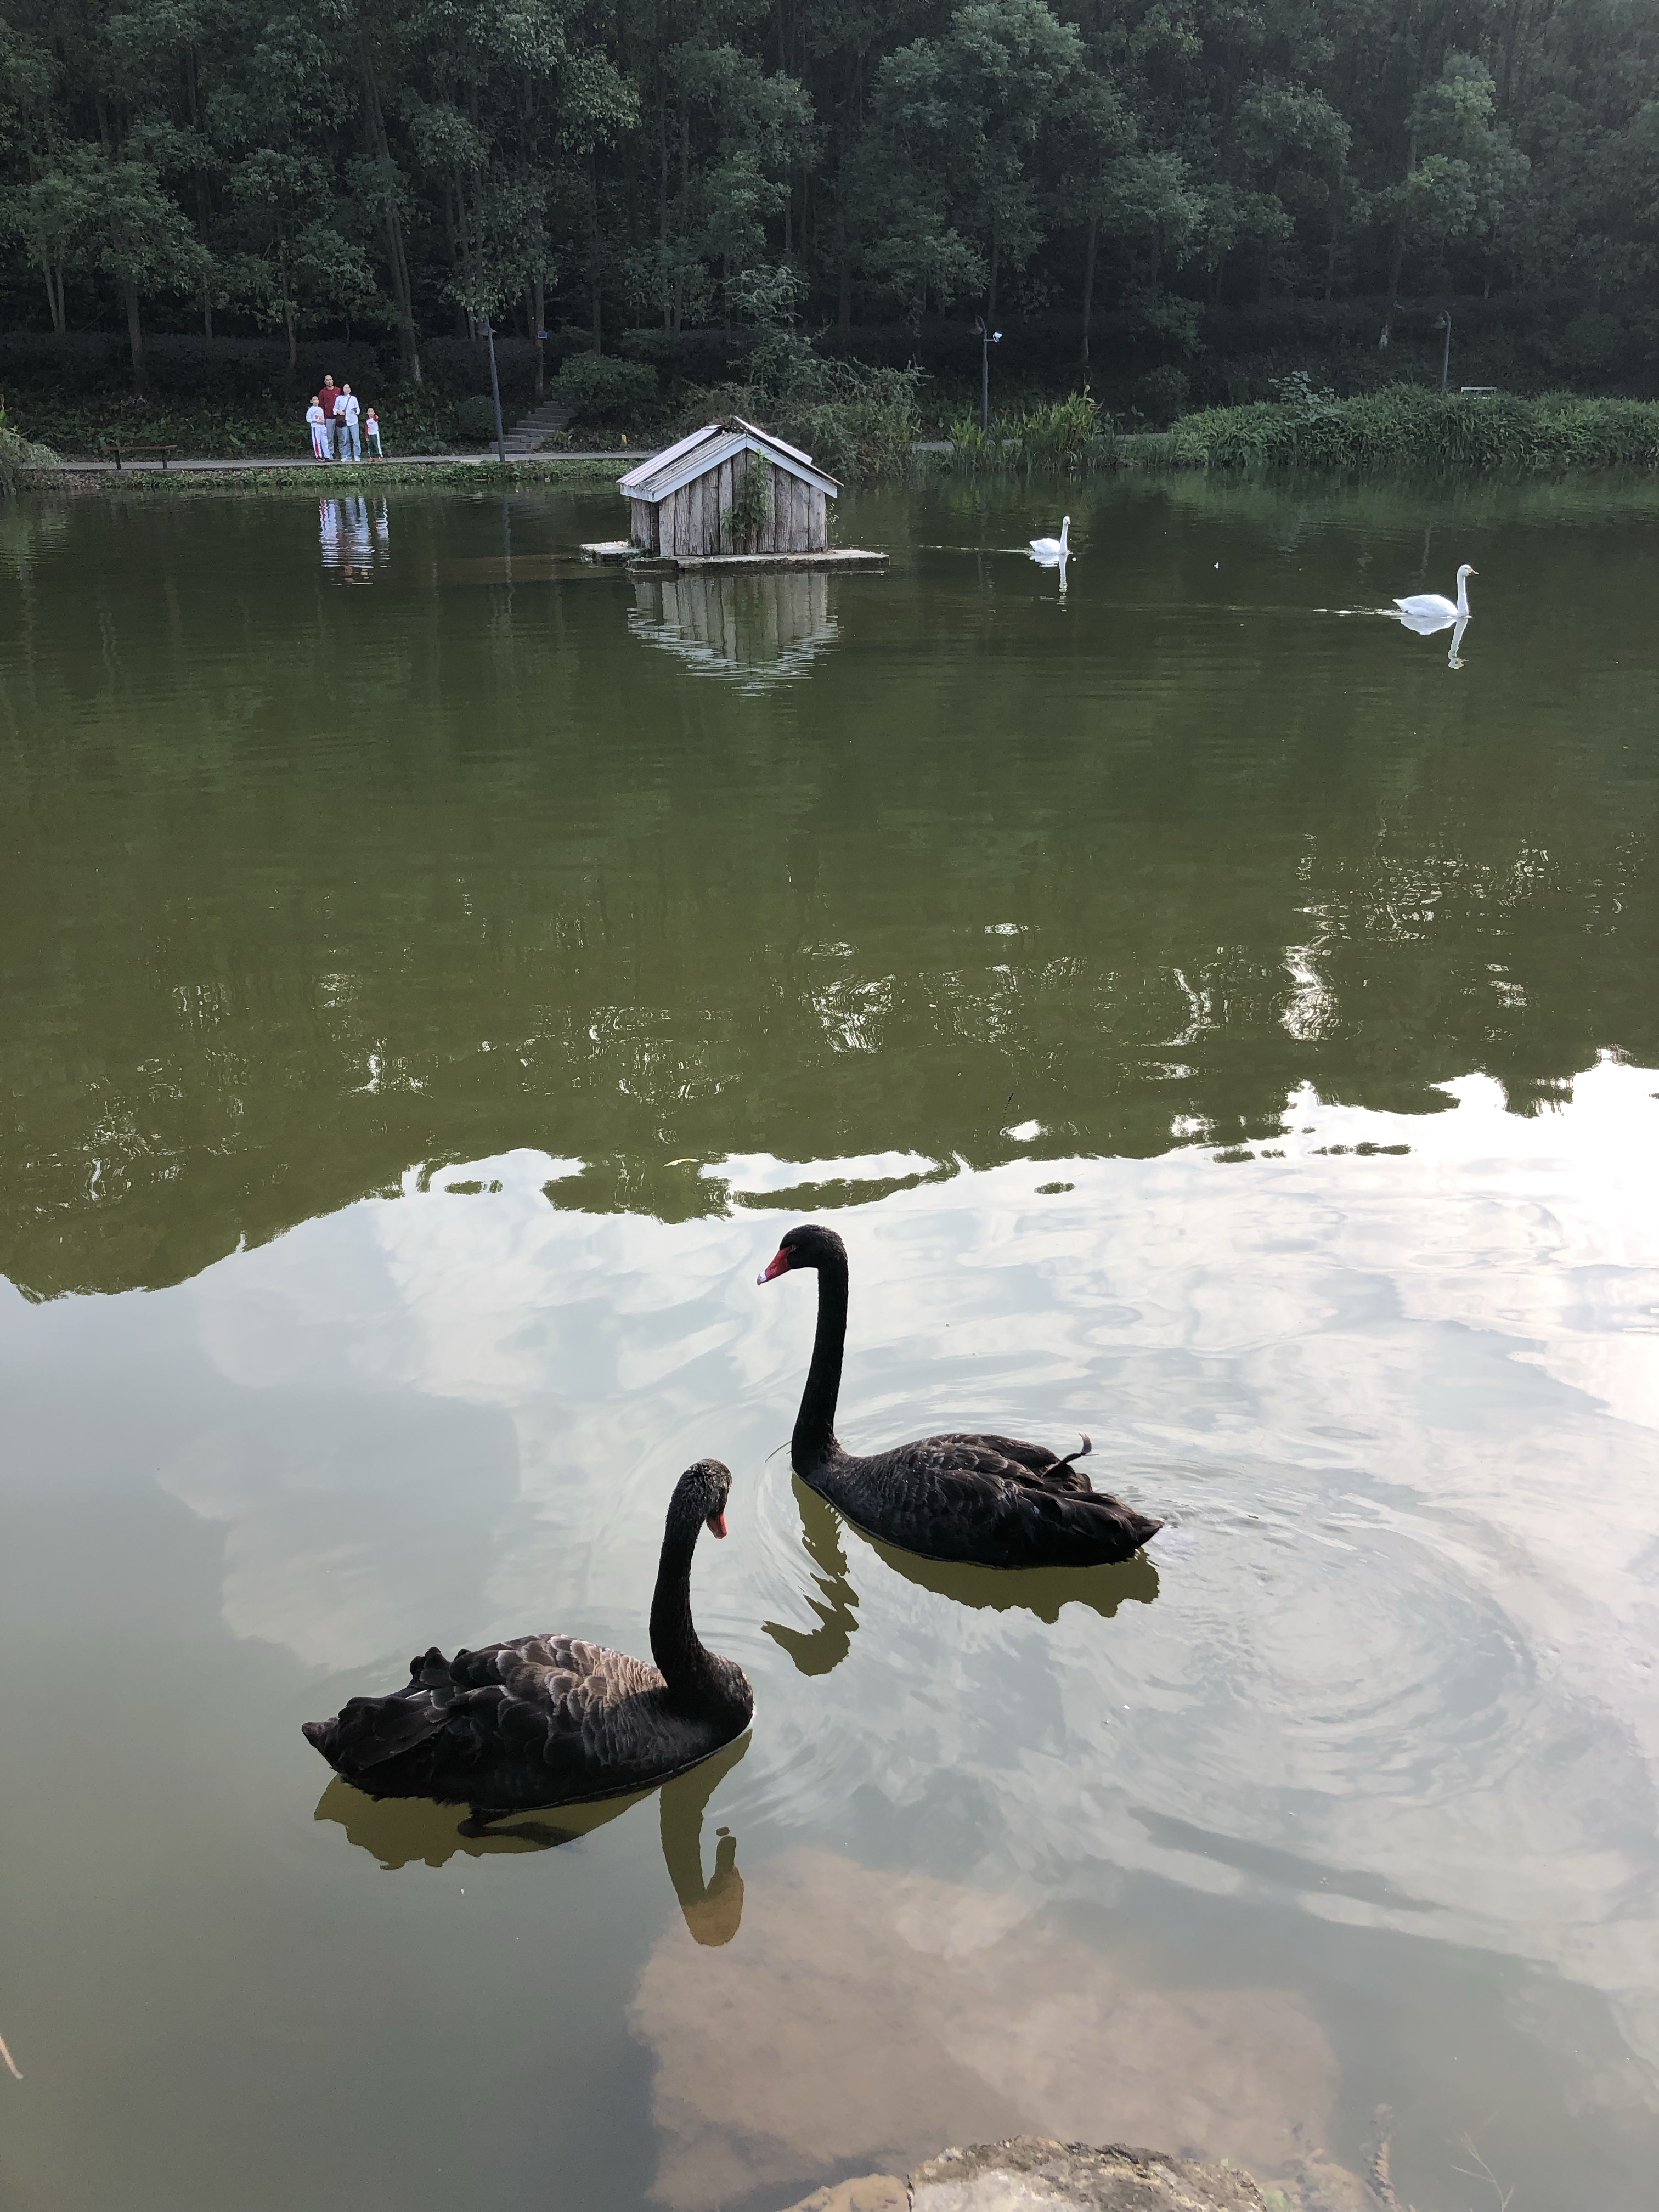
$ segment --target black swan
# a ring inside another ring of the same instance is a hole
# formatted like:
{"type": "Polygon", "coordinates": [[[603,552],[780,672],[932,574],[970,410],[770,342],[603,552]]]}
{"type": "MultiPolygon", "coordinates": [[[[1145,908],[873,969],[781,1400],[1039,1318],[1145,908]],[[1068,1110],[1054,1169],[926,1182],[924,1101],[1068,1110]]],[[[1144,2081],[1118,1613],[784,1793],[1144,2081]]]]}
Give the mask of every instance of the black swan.
{"type": "Polygon", "coordinates": [[[1094,1488],[1073,1462],[1092,1449],[1085,1434],[1080,1450],[1060,1458],[1044,1446],[994,1435],[943,1433],[870,1457],[848,1455],[834,1435],[848,1312],[848,1269],[842,1238],[818,1224],[789,1230],[759,1280],[763,1283],[794,1268],[817,1270],[818,1316],[812,1358],[792,1438],[793,1464],[802,1479],[866,1533],[927,1558],[1008,1568],[1101,1565],[1127,1560],[1164,1525],[1094,1488]]]}
{"type": "Polygon", "coordinates": [[[534,1635],[446,1657],[434,1647],[410,1662],[410,1682],[386,1696],[351,1698],[333,1719],[302,1724],[305,1735],[345,1779],[374,1797],[417,1796],[471,1806],[474,1816],[597,1799],[649,1787],[696,1764],[742,1733],[752,1716],[752,1688],[740,1667],[704,1648],[690,1620],[690,1564],[702,1526],[722,1538],[732,1474],[720,1461],[704,1460],[685,1470],[670,1501],[649,1627],[655,1665],[566,1636],[534,1635]]]}

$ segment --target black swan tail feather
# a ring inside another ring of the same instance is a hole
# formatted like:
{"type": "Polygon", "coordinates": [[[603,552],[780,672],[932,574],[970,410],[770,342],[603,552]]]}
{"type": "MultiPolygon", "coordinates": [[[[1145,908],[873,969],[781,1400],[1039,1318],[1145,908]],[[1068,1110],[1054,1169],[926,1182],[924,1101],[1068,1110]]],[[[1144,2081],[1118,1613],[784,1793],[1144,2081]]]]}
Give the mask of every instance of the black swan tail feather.
{"type": "Polygon", "coordinates": [[[1092,1441],[1088,1432],[1079,1432],[1081,1438],[1080,1447],[1073,1452],[1064,1455],[1055,1463],[1060,1466],[1069,1466],[1092,1452],[1092,1441]]]}
{"type": "MultiPolygon", "coordinates": [[[[353,1697],[327,1721],[301,1723],[302,1733],[335,1770],[349,1778],[381,1765],[426,1743],[444,1731],[456,1687],[452,1665],[434,1646],[410,1662],[410,1681],[406,1686],[383,1697],[353,1697]]],[[[458,1662],[470,1655],[457,1653],[458,1662]]]]}

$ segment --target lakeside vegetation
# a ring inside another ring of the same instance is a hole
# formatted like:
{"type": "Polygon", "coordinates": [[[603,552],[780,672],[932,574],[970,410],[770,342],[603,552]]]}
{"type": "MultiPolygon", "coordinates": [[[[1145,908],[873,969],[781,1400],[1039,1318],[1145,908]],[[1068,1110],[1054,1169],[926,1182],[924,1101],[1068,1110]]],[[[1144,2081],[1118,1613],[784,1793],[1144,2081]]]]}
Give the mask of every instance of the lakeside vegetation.
{"type": "Polygon", "coordinates": [[[1532,399],[1510,395],[1443,395],[1402,384],[1382,392],[1344,399],[1308,389],[1294,398],[1196,412],[1177,421],[1161,441],[1168,465],[1230,468],[1261,465],[1370,469],[1557,469],[1659,464],[1659,403],[1553,394],[1532,399]]]}
{"type": "Polygon", "coordinates": [[[51,448],[38,441],[20,434],[9,422],[3,404],[0,403],[0,499],[15,496],[32,471],[54,464],[57,457],[51,448]]]}
{"type": "Polygon", "coordinates": [[[1162,428],[1192,411],[1261,401],[1298,368],[1346,398],[1439,374],[1438,312],[1454,313],[1454,380],[1653,397],[1659,380],[1659,16],[1626,0],[902,0],[873,14],[841,0],[691,0],[671,11],[643,0],[481,0],[466,10],[368,0],[0,0],[0,385],[22,430],[64,448],[136,422],[199,452],[214,409],[227,443],[290,450],[304,397],[326,368],[372,395],[410,451],[464,443],[459,410],[489,391],[486,315],[508,407],[568,388],[582,434],[666,434],[701,394],[756,392],[821,437],[849,476],[889,467],[910,414],[937,435],[978,392],[978,315],[1002,332],[993,380],[1009,411],[1029,415],[1088,383],[1119,428],[1162,428]],[[768,380],[782,283],[799,339],[793,388],[768,380]]]}

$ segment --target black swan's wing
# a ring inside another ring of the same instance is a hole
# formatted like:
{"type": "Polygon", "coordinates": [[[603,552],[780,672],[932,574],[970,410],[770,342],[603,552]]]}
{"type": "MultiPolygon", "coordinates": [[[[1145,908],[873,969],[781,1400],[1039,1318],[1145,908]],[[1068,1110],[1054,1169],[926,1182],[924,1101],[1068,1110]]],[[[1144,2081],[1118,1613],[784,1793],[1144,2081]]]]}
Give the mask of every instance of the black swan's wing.
{"type": "Polygon", "coordinates": [[[511,1758],[538,1759],[556,1771],[631,1769],[648,1757],[653,1741],[661,1732],[663,1680],[656,1667],[613,1650],[562,1636],[536,1636],[457,1656],[451,1668],[461,1692],[455,1700],[454,1726],[476,1733],[482,1753],[496,1748],[511,1758]]]}
{"type": "Polygon", "coordinates": [[[927,1556],[1001,1566],[1099,1565],[1127,1560],[1164,1524],[1089,1486],[1085,1478],[1042,1448],[991,1436],[951,1433],[922,1439],[869,1459],[842,1458],[825,1470],[820,1486],[860,1527],[927,1556]],[[1013,1459],[1005,1447],[1012,1443],[1030,1458],[1013,1459]]]}
{"type": "Polygon", "coordinates": [[[1092,1450],[1091,1439],[1084,1433],[1079,1449],[1062,1457],[1043,1444],[988,1433],[950,1432],[924,1440],[926,1445],[949,1448],[963,1454],[963,1463],[983,1473],[997,1473],[1014,1481],[1029,1480],[1084,1496],[1093,1494],[1089,1475],[1073,1463],[1092,1450]]]}
{"type": "Polygon", "coordinates": [[[353,1698],[328,1722],[305,1724],[304,1734],[338,1771],[370,1790],[459,1798],[498,1784],[504,1771],[517,1775],[521,1796],[544,1779],[555,1792],[601,1787],[650,1764],[655,1737],[660,1735],[662,1678],[654,1667],[610,1649],[562,1637],[535,1636],[456,1654],[449,1660],[434,1648],[411,1662],[410,1682],[384,1698],[353,1698]]]}

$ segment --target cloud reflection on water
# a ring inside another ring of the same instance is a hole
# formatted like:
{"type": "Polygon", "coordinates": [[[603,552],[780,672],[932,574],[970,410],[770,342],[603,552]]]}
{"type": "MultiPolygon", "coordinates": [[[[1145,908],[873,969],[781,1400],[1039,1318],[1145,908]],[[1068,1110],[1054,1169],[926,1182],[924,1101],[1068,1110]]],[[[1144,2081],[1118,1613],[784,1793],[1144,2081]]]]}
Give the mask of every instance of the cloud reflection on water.
{"type": "Polygon", "coordinates": [[[1444,1114],[1397,1116],[1291,1097],[1284,1135],[1253,1155],[1182,1147],[1154,1160],[1031,1161],[922,1184],[839,1218],[854,1255],[844,1426],[854,1448],[964,1423],[1049,1437],[1088,1425],[1112,1489],[1168,1516],[1155,1606],[1000,1612],[963,1604],[897,1555],[853,1574],[807,1529],[781,1457],[811,1342],[810,1315],[759,1299],[751,1282],[765,1226],[744,1214],[667,1224],[550,1206],[540,1154],[475,1164],[478,1195],[407,1193],[356,1207],[212,1271],[187,1289],[214,1363],[247,1389],[250,1430],[307,1362],[340,1389],[505,1428],[485,1489],[458,1449],[410,1446],[397,1513],[353,1507],[354,1465],[334,1462],[325,1497],[292,1456],[226,1483],[234,1451],[198,1453],[162,1481],[228,1530],[226,1618],[326,1666],[357,1661],[366,1620],[386,1653],[524,1629],[544,1619],[637,1648],[668,1486],[691,1455],[712,1450],[738,1468],[731,1544],[698,1564],[693,1597],[702,1632],[757,1681],[757,1751],[735,1788],[744,1821],[855,1838],[864,1804],[939,1838],[972,1829],[985,1881],[1082,1894],[1133,1868],[1213,1893],[1246,1893],[1262,1875],[1180,1840],[1200,1833],[1353,1871],[1360,1883],[1298,1894],[1308,1914],[1420,1932],[1426,1907],[1446,1939],[1536,1960],[1607,1993],[1648,2066],[1659,2058],[1659,1702],[1655,1694],[1659,1195],[1645,1170],[1659,1132],[1654,1075],[1605,1060],[1551,1111],[1518,1117],[1487,1078],[1451,1084],[1444,1114]],[[476,1549],[434,1563],[441,1499],[462,1510],[476,1549]],[[836,1666],[834,1687],[797,1667],[804,1651],[836,1666]],[[1039,1197],[1060,1165],[1073,1190],[1039,1197]]]}

